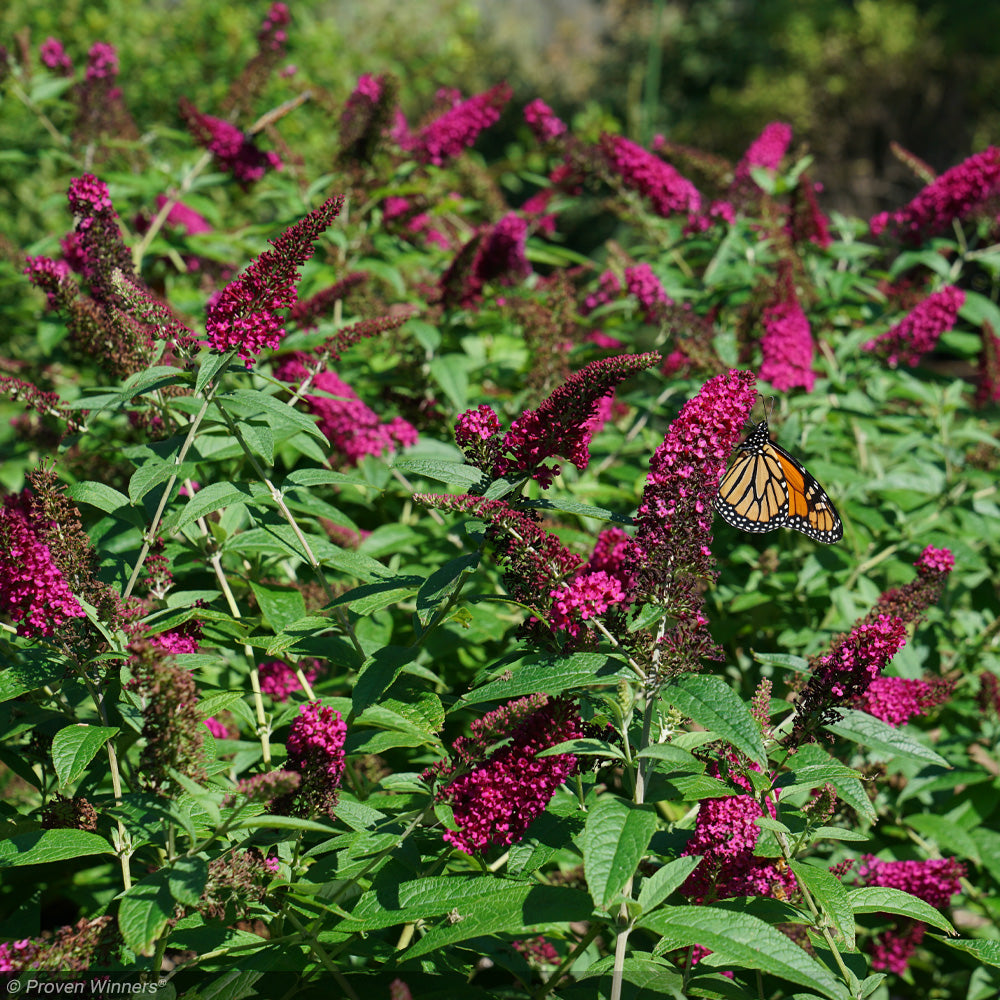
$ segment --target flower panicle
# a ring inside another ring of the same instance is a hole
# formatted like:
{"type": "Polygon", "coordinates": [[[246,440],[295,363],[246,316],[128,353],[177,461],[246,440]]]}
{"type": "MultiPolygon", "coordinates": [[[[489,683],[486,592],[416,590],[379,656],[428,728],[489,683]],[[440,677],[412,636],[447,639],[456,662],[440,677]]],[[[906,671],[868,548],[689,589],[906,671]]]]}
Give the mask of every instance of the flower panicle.
{"type": "Polygon", "coordinates": [[[694,185],[658,156],[622,136],[605,134],[601,139],[601,150],[611,173],[620,179],[625,187],[636,192],[649,201],[657,215],[666,218],[678,213],[697,213],[701,206],[701,197],[694,185]]]}
{"type": "Polygon", "coordinates": [[[764,333],[761,342],[762,357],[760,377],[779,391],[786,392],[798,386],[812,392],[816,376],[812,368],[814,344],[809,323],[795,291],[791,265],[783,261],[771,303],[765,308],[762,319],[764,333]]]}
{"type": "Polygon", "coordinates": [[[364,73],[359,79],[356,87],[345,103],[339,121],[339,159],[343,162],[370,164],[383,144],[396,104],[399,87],[398,78],[387,73],[376,76],[364,73]]]}
{"type": "Polygon", "coordinates": [[[290,308],[297,300],[296,284],[299,278],[298,268],[312,256],[315,242],[334,220],[343,206],[343,195],[328,200],[287,229],[280,237],[270,242],[273,249],[262,253],[235,279],[226,286],[208,309],[206,331],[212,347],[221,352],[236,350],[248,368],[264,348],[276,349],[285,332],[279,311],[290,308]]]}
{"type": "Polygon", "coordinates": [[[339,280],[304,300],[296,301],[290,309],[289,320],[303,330],[315,329],[320,319],[331,313],[338,302],[342,302],[351,290],[361,285],[369,279],[369,273],[365,271],[352,271],[339,280]]]}
{"type": "Polygon", "coordinates": [[[952,329],[965,300],[965,294],[962,289],[949,285],[931,294],[902,319],[888,330],[863,345],[863,349],[884,358],[892,368],[904,362],[913,368],[918,364],[922,356],[933,349],[942,335],[952,329]]]}

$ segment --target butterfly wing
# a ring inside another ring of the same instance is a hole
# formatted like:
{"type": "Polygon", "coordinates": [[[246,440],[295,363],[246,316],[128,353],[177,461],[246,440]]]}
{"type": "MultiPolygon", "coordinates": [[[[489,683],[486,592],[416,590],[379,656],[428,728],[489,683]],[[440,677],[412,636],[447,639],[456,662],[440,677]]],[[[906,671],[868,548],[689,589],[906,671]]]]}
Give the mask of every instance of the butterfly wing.
{"type": "Polygon", "coordinates": [[[780,453],[770,441],[767,422],[762,420],[740,446],[735,460],[723,478],[715,502],[716,508],[725,520],[741,530],[758,533],[770,531],[787,524],[790,502],[780,453]]]}
{"type": "Polygon", "coordinates": [[[819,482],[795,459],[778,445],[769,442],[769,447],[775,454],[781,466],[789,503],[785,526],[798,530],[814,540],[827,544],[833,544],[843,538],[843,527],[841,519],[833,503],[819,482]]]}

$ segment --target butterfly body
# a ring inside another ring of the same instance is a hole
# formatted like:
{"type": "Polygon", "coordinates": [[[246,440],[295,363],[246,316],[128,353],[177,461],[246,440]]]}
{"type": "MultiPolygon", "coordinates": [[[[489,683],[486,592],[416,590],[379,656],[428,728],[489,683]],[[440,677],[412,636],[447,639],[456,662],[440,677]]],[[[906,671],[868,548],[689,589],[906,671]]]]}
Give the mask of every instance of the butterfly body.
{"type": "Polygon", "coordinates": [[[716,499],[716,508],[726,521],[744,531],[759,533],[787,526],[817,541],[831,545],[843,537],[843,526],[837,510],[821,485],[793,456],[771,440],[766,420],[761,420],[739,447],[736,458],[723,478],[716,499]]]}

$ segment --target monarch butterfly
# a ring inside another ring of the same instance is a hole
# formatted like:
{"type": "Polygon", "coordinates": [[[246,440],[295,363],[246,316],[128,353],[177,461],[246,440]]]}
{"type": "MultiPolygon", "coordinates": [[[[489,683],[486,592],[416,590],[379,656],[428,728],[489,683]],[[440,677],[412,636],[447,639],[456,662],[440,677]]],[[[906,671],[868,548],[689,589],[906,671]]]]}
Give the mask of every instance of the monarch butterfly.
{"type": "Polygon", "coordinates": [[[830,498],[815,478],[783,448],[770,440],[768,422],[763,418],[738,448],[737,457],[723,478],[715,501],[717,510],[727,522],[745,531],[759,533],[785,526],[800,531],[816,541],[829,544],[839,541],[843,535],[842,521],[830,498]]]}

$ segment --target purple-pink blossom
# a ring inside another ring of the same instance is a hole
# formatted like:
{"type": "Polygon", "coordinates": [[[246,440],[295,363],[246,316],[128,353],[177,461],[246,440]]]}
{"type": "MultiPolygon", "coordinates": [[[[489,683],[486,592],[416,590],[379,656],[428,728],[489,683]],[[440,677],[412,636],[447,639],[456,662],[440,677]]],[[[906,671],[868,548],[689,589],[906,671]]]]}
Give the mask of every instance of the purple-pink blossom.
{"type": "MultiPolygon", "coordinates": [[[[276,702],[285,702],[293,692],[301,690],[302,686],[294,668],[283,661],[274,660],[261,663],[258,669],[261,692],[276,702]]],[[[307,681],[311,687],[319,675],[318,664],[313,660],[311,665],[304,663],[300,665],[307,681]]]]}
{"type": "Polygon", "coordinates": [[[476,408],[465,411],[460,415],[455,425],[455,432],[456,442],[461,449],[473,445],[479,441],[486,440],[499,433],[501,426],[498,416],[490,406],[483,404],[476,408]]]}
{"type": "MultiPolygon", "coordinates": [[[[305,396],[306,407],[318,418],[317,426],[327,437],[334,452],[342,456],[347,464],[354,465],[367,455],[376,455],[415,444],[418,436],[416,427],[398,416],[383,422],[334,371],[327,369],[317,373],[311,384],[325,395],[310,394],[305,396]]],[[[283,381],[293,383],[307,378],[309,356],[296,352],[283,361],[275,371],[275,377],[283,381]]]]}
{"type": "Polygon", "coordinates": [[[186,98],[180,101],[181,113],[196,141],[212,153],[219,168],[230,174],[245,187],[261,179],[268,170],[281,170],[284,164],[275,152],[260,150],[253,139],[231,123],[200,112],[186,98]]]}
{"type": "Polygon", "coordinates": [[[287,756],[285,768],[300,775],[301,783],[295,795],[293,810],[296,815],[308,815],[314,811],[332,815],[337,798],[345,761],[344,748],[347,728],[339,712],[316,700],[300,706],[299,713],[293,722],[286,744],[287,756]]]}
{"type": "Polygon", "coordinates": [[[904,724],[912,717],[925,714],[948,699],[954,686],[951,682],[941,678],[934,678],[930,681],[897,677],[880,676],[875,678],[858,701],[858,707],[894,727],[904,724]]]}
{"type": "Polygon", "coordinates": [[[764,331],[761,341],[762,359],[759,377],[783,393],[799,386],[811,392],[816,377],[812,368],[814,345],[808,320],[799,302],[789,276],[779,280],[775,300],[765,308],[762,320],[764,331]]]}
{"type": "Polygon", "coordinates": [[[336,197],[329,200],[285,231],[278,239],[271,242],[273,249],[265,252],[252,262],[242,274],[227,285],[209,307],[206,322],[206,331],[211,347],[220,352],[235,350],[249,367],[264,348],[275,349],[286,332],[279,311],[291,307],[297,300],[298,268],[313,255],[315,240],[327,229],[342,207],[343,197],[336,197]]]}
{"type": "Polygon", "coordinates": [[[506,285],[515,284],[532,272],[525,254],[527,231],[527,221],[516,213],[510,212],[505,215],[489,230],[480,247],[474,267],[475,278],[480,282],[495,280],[506,285]]]}
{"type": "Polygon", "coordinates": [[[443,839],[470,855],[492,845],[508,845],[521,840],[531,822],[544,811],[557,788],[577,770],[577,759],[572,753],[538,757],[541,751],[583,735],[582,723],[574,704],[564,699],[549,700],[543,693],[520,699],[491,712],[472,725],[470,737],[459,737],[453,745],[451,764],[442,762],[434,768],[441,783],[435,798],[450,804],[457,830],[446,830],[443,839]],[[490,754],[489,749],[501,740],[510,741],[490,754]]]}
{"type": "Polygon", "coordinates": [[[752,182],[751,168],[762,168],[773,171],[777,170],[789,147],[792,136],[791,126],[778,120],[768,124],[748,148],[736,168],[734,174],[734,182],[752,182]]]}
{"type": "Polygon", "coordinates": [[[581,311],[583,315],[587,315],[601,306],[617,300],[621,296],[622,290],[621,282],[615,273],[610,270],[606,270],[599,276],[597,289],[587,295],[584,299],[581,311]]]}
{"type": "Polygon", "coordinates": [[[628,293],[637,299],[647,323],[654,324],[658,322],[663,307],[672,303],[660,281],[649,264],[643,263],[625,269],[625,284],[628,293]]]}
{"type": "Polygon", "coordinates": [[[33,512],[27,495],[7,495],[0,510],[0,611],[8,615],[16,624],[21,635],[32,638],[53,636],[66,628],[74,619],[85,618],[86,614],[71,590],[43,536],[45,527],[33,512]]]}
{"type": "Polygon", "coordinates": [[[90,81],[113,78],[118,75],[119,67],[116,49],[112,45],[102,42],[94,42],[88,54],[88,62],[85,73],[86,80],[90,81]]]}
{"type": "Polygon", "coordinates": [[[603,570],[581,574],[565,586],[551,591],[552,608],[549,620],[553,629],[562,630],[575,637],[585,628],[588,619],[601,616],[609,607],[626,601],[626,595],[619,579],[603,570]]]}
{"type": "Polygon", "coordinates": [[[258,40],[261,50],[269,50],[273,52],[280,53],[284,51],[287,40],[287,33],[284,29],[290,22],[290,14],[288,6],[282,2],[276,2],[271,5],[258,32],[258,40]]]}
{"type": "Polygon", "coordinates": [[[965,302],[965,292],[958,287],[949,285],[931,294],[914,308],[909,314],[887,331],[863,345],[863,349],[884,357],[892,368],[904,362],[912,367],[917,365],[922,355],[933,349],[942,335],[953,328],[959,311],[965,302]]]}
{"type": "MultiPolygon", "coordinates": [[[[182,202],[174,201],[165,219],[166,224],[180,229],[188,236],[212,231],[212,226],[201,214],[182,202]]],[[[163,194],[157,196],[156,201],[157,210],[162,209],[169,199],[163,194]]]]}
{"type": "Polygon", "coordinates": [[[870,222],[871,233],[876,236],[885,234],[904,242],[915,244],[949,229],[954,221],[960,221],[1000,193],[1000,149],[991,146],[950,169],[923,188],[911,202],[897,210],[878,214],[870,222]]]}
{"type": "Polygon", "coordinates": [[[604,134],[600,143],[610,168],[621,180],[626,188],[636,191],[650,202],[656,214],[666,218],[678,212],[696,213],[701,204],[700,196],[694,185],[659,157],[622,136],[604,134]]]}
{"type": "Polygon", "coordinates": [[[567,126],[552,110],[542,99],[535,99],[524,108],[524,118],[538,142],[549,142],[567,131],[567,126]]]}
{"type": "Polygon", "coordinates": [[[397,126],[396,135],[400,145],[415,156],[420,162],[440,165],[462,153],[464,149],[472,146],[481,132],[496,123],[503,108],[510,99],[512,92],[507,83],[501,83],[484,92],[464,100],[459,100],[448,110],[411,135],[405,127],[405,120],[397,126]]]}
{"type": "Polygon", "coordinates": [[[73,64],[62,43],[50,35],[41,45],[39,50],[41,60],[45,66],[63,76],[71,76],[73,72],[73,64]]]}
{"type": "Polygon", "coordinates": [[[928,545],[923,551],[914,564],[919,573],[933,573],[946,574],[951,572],[955,565],[955,558],[951,551],[945,548],[936,548],[928,545]]]}

